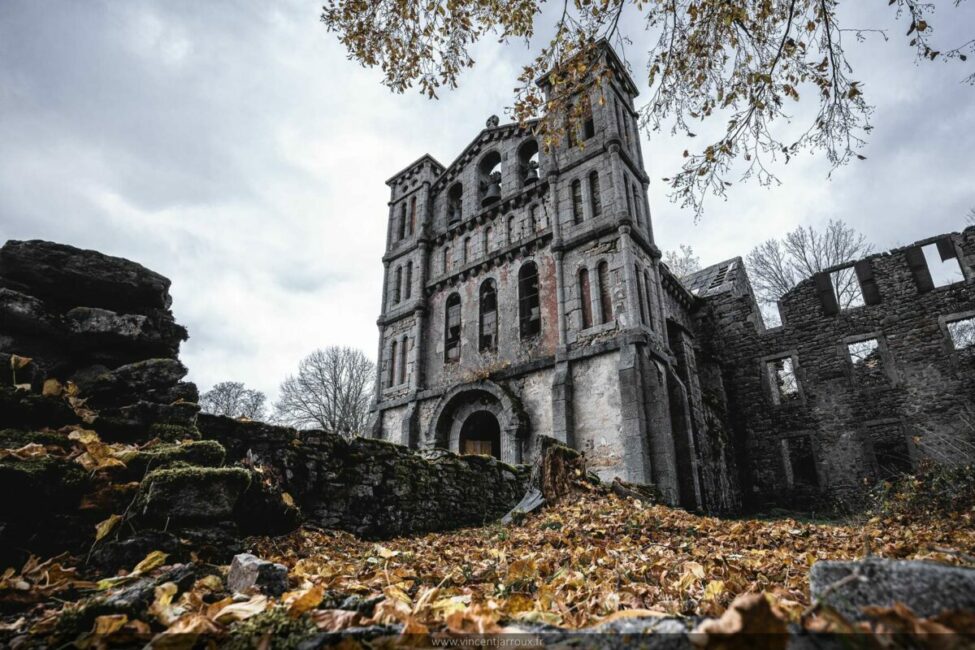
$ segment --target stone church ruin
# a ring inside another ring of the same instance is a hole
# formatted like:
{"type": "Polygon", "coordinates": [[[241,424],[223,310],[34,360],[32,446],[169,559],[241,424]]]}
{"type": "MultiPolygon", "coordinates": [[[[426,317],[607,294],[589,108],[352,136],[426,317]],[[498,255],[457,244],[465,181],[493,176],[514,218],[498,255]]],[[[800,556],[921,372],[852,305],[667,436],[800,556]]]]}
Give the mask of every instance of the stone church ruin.
{"type": "Polygon", "coordinates": [[[942,462],[971,461],[975,354],[975,228],[935,237],[821,272],[803,281],[780,300],[781,327],[766,328],[740,257],[678,279],[663,263],[654,238],[634,100],[638,91],[611,48],[602,52],[609,75],[582,97],[585,118],[579,129],[550,151],[542,151],[530,125],[500,124],[496,116],[447,167],[426,154],[387,181],[390,197],[379,337],[375,414],[371,436],[415,448],[490,455],[512,465],[534,461],[539,435],[549,435],[586,454],[588,466],[602,478],[654,484],[669,503],[716,513],[854,495],[868,482],[915,468],[925,457],[942,462]],[[856,278],[847,284],[855,294],[843,310],[837,298],[837,276],[856,278]]]}

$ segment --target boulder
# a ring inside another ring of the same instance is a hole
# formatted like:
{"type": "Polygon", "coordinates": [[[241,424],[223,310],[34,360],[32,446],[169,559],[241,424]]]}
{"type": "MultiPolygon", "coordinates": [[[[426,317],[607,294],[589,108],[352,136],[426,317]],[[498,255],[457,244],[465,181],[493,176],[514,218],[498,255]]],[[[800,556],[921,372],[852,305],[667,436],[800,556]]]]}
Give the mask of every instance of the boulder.
{"type": "Polygon", "coordinates": [[[141,360],[150,357],[161,357],[176,358],[180,343],[188,338],[187,330],[176,323],[168,312],[151,311],[149,315],[141,314],[121,313],[101,308],[85,307],[75,307],[64,314],[64,322],[69,334],[72,347],[80,353],[85,354],[94,360],[100,360],[114,366],[131,361],[141,360]]]}
{"type": "Polygon", "coordinates": [[[57,335],[59,330],[57,318],[48,311],[43,301],[28,295],[10,289],[0,288],[0,323],[6,332],[22,332],[31,334],[52,335],[57,335]]]}
{"type": "Polygon", "coordinates": [[[234,592],[245,592],[255,587],[264,593],[273,596],[280,596],[288,589],[288,569],[283,565],[269,562],[248,553],[243,553],[235,556],[230,567],[227,579],[227,588],[234,592]]]}
{"type": "Polygon", "coordinates": [[[88,399],[88,405],[95,408],[124,406],[142,400],[165,404],[169,404],[179,399],[194,398],[186,401],[196,402],[198,397],[194,385],[180,382],[187,372],[185,366],[176,359],[149,359],[124,365],[112,370],[100,365],[90,366],[75,373],[70,379],[79,387],[81,396],[88,399]]]}
{"type": "Polygon", "coordinates": [[[932,562],[873,558],[859,561],[820,561],[813,565],[810,574],[810,590],[813,600],[821,599],[850,620],[864,619],[862,608],[866,606],[889,607],[900,601],[920,617],[932,617],[945,611],[960,610],[975,610],[975,569],[944,565],[932,562]],[[850,577],[855,571],[859,573],[859,579],[850,577]]]}
{"type": "Polygon", "coordinates": [[[10,240],[0,250],[0,274],[7,280],[17,282],[30,288],[30,293],[69,307],[83,305],[133,313],[145,313],[153,309],[168,309],[171,302],[169,294],[170,280],[132,261],[70,246],[40,240],[20,241],[10,240]]]}
{"type": "Polygon", "coordinates": [[[151,471],[141,483],[133,511],[139,514],[139,519],[160,524],[183,524],[201,522],[230,521],[239,498],[251,482],[251,472],[242,468],[216,468],[181,467],[151,471]]]}

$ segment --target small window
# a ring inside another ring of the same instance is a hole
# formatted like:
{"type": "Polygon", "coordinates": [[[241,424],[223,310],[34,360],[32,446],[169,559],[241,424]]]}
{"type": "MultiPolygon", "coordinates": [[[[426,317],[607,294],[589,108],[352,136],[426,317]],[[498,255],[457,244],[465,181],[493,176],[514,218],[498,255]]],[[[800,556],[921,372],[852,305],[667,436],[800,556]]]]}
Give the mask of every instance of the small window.
{"type": "Polygon", "coordinates": [[[600,310],[600,323],[607,323],[613,320],[613,315],[612,298],[609,279],[608,264],[604,260],[597,265],[597,276],[599,288],[600,310]]]}
{"type": "Polygon", "coordinates": [[[579,297],[581,310],[581,325],[583,330],[592,327],[592,312],[591,291],[588,268],[579,269],[578,278],[579,297]]]}
{"type": "Polygon", "coordinates": [[[398,224],[399,227],[398,232],[398,240],[401,240],[405,238],[405,233],[407,221],[407,207],[405,203],[401,204],[400,218],[398,224]]]}
{"type": "Polygon", "coordinates": [[[792,357],[788,356],[766,362],[766,368],[771,388],[772,399],[775,404],[791,403],[798,400],[800,396],[798,380],[795,371],[795,365],[792,357]]]}
{"type": "Polygon", "coordinates": [[[849,343],[847,349],[855,380],[863,384],[874,384],[883,382],[885,378],[882,355],[879,341],[875,338],[849,343]]]}
{"type": "Polygon", "coordinates": [[[788,488],[818,488],[819,484],[811,437],[807,435],[788,438],[782,440],[782,448],[785,464],[788,488]]]}
{"type": "Polygon", "coordinates": [[[413,235],[415,230],[416,216],[416,196],[412,196],[410,200],[410,213],[408,229],[408,233],[411,237],[413,235]]]}
{"type": "Polygon", "coordinates": [[[589,176],[591,211],[593,218],[601,217],[601,196],[598,172],[593,171],[589,176]]]}
{"type": "Polygon", "coordinates": [[[460,296],[455,293],[448,297],[445,306],[445,349],[444,356],[445,362],[449,363],[458,361],[460,357],[461,333],[461,303],[460,296]]]}
{"type": "Polygon", "coordinates": [[[877,466],[877,475],[880,480],[891,480],[913,472],[913,466],[907,442],[903,436],[898,436],[874,441],[873,446],[874,454],[877,466]]]}
{"type": "Polygon", "coordinates": [[[572,201],[572,209],[573,219],[575,224],[581,224],[584,218],[581,181],[577,179],[573,181],[571,185],[572,201]]]}
{"type": "Polygon", "coordinates": [[[494,351],[497,347],[498,324],[497,319],[497,295],[494,281],[490,279],[481,284],[479,299],[480,318],[479,347],[480,351],[494,351]]]}
{"type": "Polygon", "coordinates": [[[830,273],[830,280],[838,302],[840,309],[844,310],[859,307],[866,305],[861,287],[853,266],[837,270],[830,273]]]}
{"type": "Polygon", "coordinates": [[[528,262],[521,267],[518,275],[520,334],[522,339],[537,336],[541,331],[541,317],[539,293],[539,281],[537,268],[534,263],[528,262]]]}
{"type": "Polygon", "coordinates": [[[489,226],[485,228],[483,235],[483,251],[486,256],[491,250],[493,235],[493,228],[489,226]]]}
{"type": "Polygon", "coordinates": [[[413,262],[409,261],[406,268],[405,284],[404,289],[406,299],[411,297],[412,289],[413,262]]]}
{"type": "Polygon", "coordinates": [[[642,212],[639,192],[637,187],[634,183],[631,187],[633,202],[633,213],[634,221],[638,224],[642,224],[642,212]]]}
{"type": "Polygon", "coordinates": [[[922,247],[924,258],[934,286],[937,288],[964,281],[965,277],[957,257],[957,253],[950,239],[945,239],[922,247]]]}
{"type": "Polygon", "coordinates": [[[507,220],[506,226],[507,234],[507,240],[509,244],[513,242],[515,238],[515,230],[514,223],[515,225],[515,220],[514,216],[509,216],[507,220]]]}
{"type": "Polygon", "coordinates": [[[948,331],[954,350],[963,350],[975,346],[975,317],[953,320],[947,323],[948,331]]]}
{"type": "Polygon", "coordinates": [[[402,283],[403,277],[402,268],[401,266],[396,268],[395,277],[394,291],[393,298],[393,303],[397,304],[401,301],[402,283]]]}
{"type": "Polygon", "coordinates": [[[445,246],[442,251],[441,258],[441,267],[444,274],[448,273],[450,264],[450,255],[449,246],[445,246]]]}
{"type": "Polygon", "coordinates": [[[649,271],[644,271],[644,288],[646,293],[648,324],[651,329],[654,329],[654,317],[651,285],[651,279],[649,271]]]}
{"type": "Polygon", "coordinates": [[[462,264],[466,265],[470,262],[473,257],[472,253],[471,244],[471,237],[465,237],[463,241],[463,255],[462,264]]]}
{"type": "Polygon", "coordinates": [[[387,382],[387,387],[389,388],[395,385],[396,375],[396,367],[398,355],[398,344],[395,340],[391,343],[389,363],[389,370],[387,382]]]}
{"type": "Polygon", "coordinates": [[[461,220],[462,216],[463,188],[462,184],[458,182],[451,186],[448,192],[447,213],[447,218],[448,224],[452,224],[461,220]]]}
{"type": "Polygon", "coordinates": [[[399,371],[399,383],[402,384],[406,382],[406,377],[408,361],[407,362],[408,352],[408,339],[404,337],[400,348],[399,371]]]}
{"type": "Polygon", "coordinates": [[[642,274],[638,264],[634,264],[634,271],[636,279],[636,291],[638,295],[638,299],[640,312],[641,322],[646,324],[647,318],[645,299],[645,294],[642,279],[642,274]]]}
{"type": "Polygon", "coordinates": [[[583,119],[582,129],[583,139],[587,140],[593,137],[595,133],[594,121],[591,103],[587,96],[582,99],[582,121],[583,119]]]}

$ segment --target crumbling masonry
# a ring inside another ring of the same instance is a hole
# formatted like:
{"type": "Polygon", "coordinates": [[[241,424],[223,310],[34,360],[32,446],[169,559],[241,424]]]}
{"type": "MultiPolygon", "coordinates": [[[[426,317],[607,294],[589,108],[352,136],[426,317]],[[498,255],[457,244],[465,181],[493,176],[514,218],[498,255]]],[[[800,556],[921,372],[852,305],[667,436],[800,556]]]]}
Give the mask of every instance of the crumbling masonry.
{"type": "Polygon", "coordinates": [[[972,269],[975,262],[975,229],[938,237],[824,272],[802,282],[781,300],[782,327],[765,328],[740,257],[679,279],[666,268],[654,240],[634,100],[638,90],[608,47],[602,57],[611,73],[580,98],[586,118],[560,146],[541,152],[530,125],[499,124],[496,116],[447,168],[426,154],[392,178],[383,294],[373,436],[409,446],[493,455],[512,465],[533,460],[539,435],[550,435],[586,453],[588,465],[603,477],[655,484],[670,503],[717,512],[854,493],[871,480],[915,467],[923,457],[952,462],[970,459],[975,331],[972,269]],[[955,273],[944,287],[928,268],[953,264],[955,273]]]}

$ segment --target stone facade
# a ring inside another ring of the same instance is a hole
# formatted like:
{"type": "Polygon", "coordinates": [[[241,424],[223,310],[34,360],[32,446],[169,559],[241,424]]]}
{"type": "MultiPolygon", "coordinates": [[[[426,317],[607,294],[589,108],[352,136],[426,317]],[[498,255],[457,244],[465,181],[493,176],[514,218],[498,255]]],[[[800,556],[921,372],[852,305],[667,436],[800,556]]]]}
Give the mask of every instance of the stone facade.
{"type": "MultiPolygon", "coordinates": [[[[970,354],[951,350],[948,322],[973,310],[968,235],[951,235],[966,278],[949,288],[918,294],[919,253],[891,252],[855,265],[871,304],[833,313],[821,306],[831,272],[804,282],[782,300],[784,327],[765,329],[740,259],[729,260],[681,280],[668,271],[654,240],[634,105],[637,90],[612,50],[605,48],[602,61],[610,72],[578,99],[592,108],[573,139],[541,152],[530,125],[500,124],[495,116],[448,167],[425,155],[390,179],[389,223],[381,313],[373,437],[414,447],[493,455],[510,464],[529,462],[537,456],[537,436],[548,435],[586,453],[590,467],[603,478],[655,484],[669,503],[716,512],[776,502],[794,505],[799,496],[843,495],[891,469],[905,439],[910,467],[922,457],[914,439],[920,426],[942,457],[954,445],[971,445],[972,430],[961,431],[959,413],[970,407],[972,395],[964,380],[970,354]],[[772,376],[799,383],[781,402],[769,383],[772,376]],[[851,371],[846,346],[870,357],[851,371]],[[867,386],[851,375],[867,368],[867,386]]],[[[855,290],[855,282],[846,282],[840,293],[855,290]]]]}

